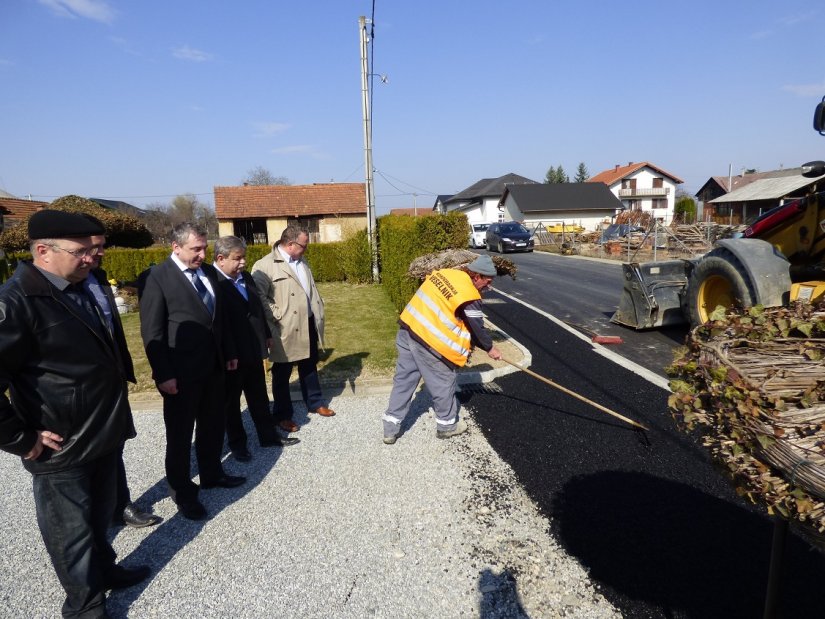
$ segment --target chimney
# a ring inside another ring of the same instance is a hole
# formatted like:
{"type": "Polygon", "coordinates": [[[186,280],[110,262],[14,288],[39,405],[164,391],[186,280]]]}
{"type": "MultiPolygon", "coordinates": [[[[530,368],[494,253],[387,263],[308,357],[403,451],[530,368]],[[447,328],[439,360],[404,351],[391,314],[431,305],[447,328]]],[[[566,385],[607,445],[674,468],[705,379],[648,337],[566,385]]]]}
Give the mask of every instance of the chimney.
{"type": "Polygon", "coordinates": [[[615,166],[614,171],[618,171],[618,170],[620,166],[619,164],[615,164],[615,166]]]}
{"type": "Polygon", "coordinates": [[[632,160],[631,162],[630,160],[627,165],[629,166],[633,164],[632,160]]]}

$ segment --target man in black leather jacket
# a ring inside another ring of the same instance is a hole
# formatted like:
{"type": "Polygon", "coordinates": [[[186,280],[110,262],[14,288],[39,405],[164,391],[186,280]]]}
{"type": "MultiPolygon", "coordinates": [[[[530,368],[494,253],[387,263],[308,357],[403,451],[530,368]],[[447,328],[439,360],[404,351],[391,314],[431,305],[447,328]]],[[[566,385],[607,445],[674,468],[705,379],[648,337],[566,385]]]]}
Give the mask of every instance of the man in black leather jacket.
{"type": "Polygon", "coordinates": [[[79,214],[44,209],[32,215],[28,225],[32,261],[22,261],[11,279],[0,288],[0,449],[22,457],[24,466],[33,476],[34,500],[39,528],[58,577],[67,595],[62,611],[64,617],[106,617],[104,590],[134,585],[149,575],[148,567],[128,569],[114,564],[115,554],[107,538],[114,503],[117,460],[122,442],[134,434],[123,371],[110,335],[82,284],[98,250],[90,235],[103,233],[100,226],[79,214]]]}

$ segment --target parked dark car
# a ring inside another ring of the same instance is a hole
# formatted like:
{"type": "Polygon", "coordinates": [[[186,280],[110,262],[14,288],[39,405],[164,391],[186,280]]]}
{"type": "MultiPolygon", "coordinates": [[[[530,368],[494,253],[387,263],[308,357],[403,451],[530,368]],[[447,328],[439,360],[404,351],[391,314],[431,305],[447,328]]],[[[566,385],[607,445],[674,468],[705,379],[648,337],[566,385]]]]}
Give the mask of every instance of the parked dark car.
{"type": "Polygon", "coordinates": [[[532,252],[534,248],[534,240],[530,231],[520,223],[514,222],[492,223],[486,231],[486,247],[489,252],[495,250],[500,253],[504,253],[508,251],[523,251],[532,252]]]}

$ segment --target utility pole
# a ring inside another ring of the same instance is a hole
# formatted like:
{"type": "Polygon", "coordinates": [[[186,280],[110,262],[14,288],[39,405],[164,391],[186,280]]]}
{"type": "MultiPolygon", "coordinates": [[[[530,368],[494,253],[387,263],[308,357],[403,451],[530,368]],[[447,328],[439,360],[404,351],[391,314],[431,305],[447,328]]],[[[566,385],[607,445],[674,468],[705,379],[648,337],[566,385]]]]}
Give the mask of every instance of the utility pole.
{"type": "Polygon", "coordinates": [[[370,73],[368,63],[367,46],[368,42],[367,25],[370,21],[364,16],[359,16],[361,75],[363,124],[364,134],[365,178],[365,185],[367,208],[368,230],[368,240],[370,245],[371,265],[374,283],[378,283],[379,279],[377,252],[375,202],[373,178],[372,145],[372,124],[370,94],[368,78],[370,73]]]}

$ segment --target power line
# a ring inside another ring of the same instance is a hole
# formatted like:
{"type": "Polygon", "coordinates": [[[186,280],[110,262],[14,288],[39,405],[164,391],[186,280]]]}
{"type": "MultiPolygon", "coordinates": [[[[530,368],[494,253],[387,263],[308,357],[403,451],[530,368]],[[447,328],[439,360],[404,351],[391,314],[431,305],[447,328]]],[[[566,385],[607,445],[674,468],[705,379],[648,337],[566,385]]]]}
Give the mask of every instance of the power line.
{"type": "MultiPolygon", "coordinates": [[[[395,177],[387,173],[386,174],[379,170],[375,171],[389,184],[395,189],[399,191],[403,191],[397,187],[390,182],[386,177],[389,177],[398,182],[421,192],[422,193],[418,195],[426,194],[427,195],[438,195],[437,193],[423,188],[418,187],[395,177]]],[[[410,195],[415,192],[407,192],[406,195],[410,195]]]]}

